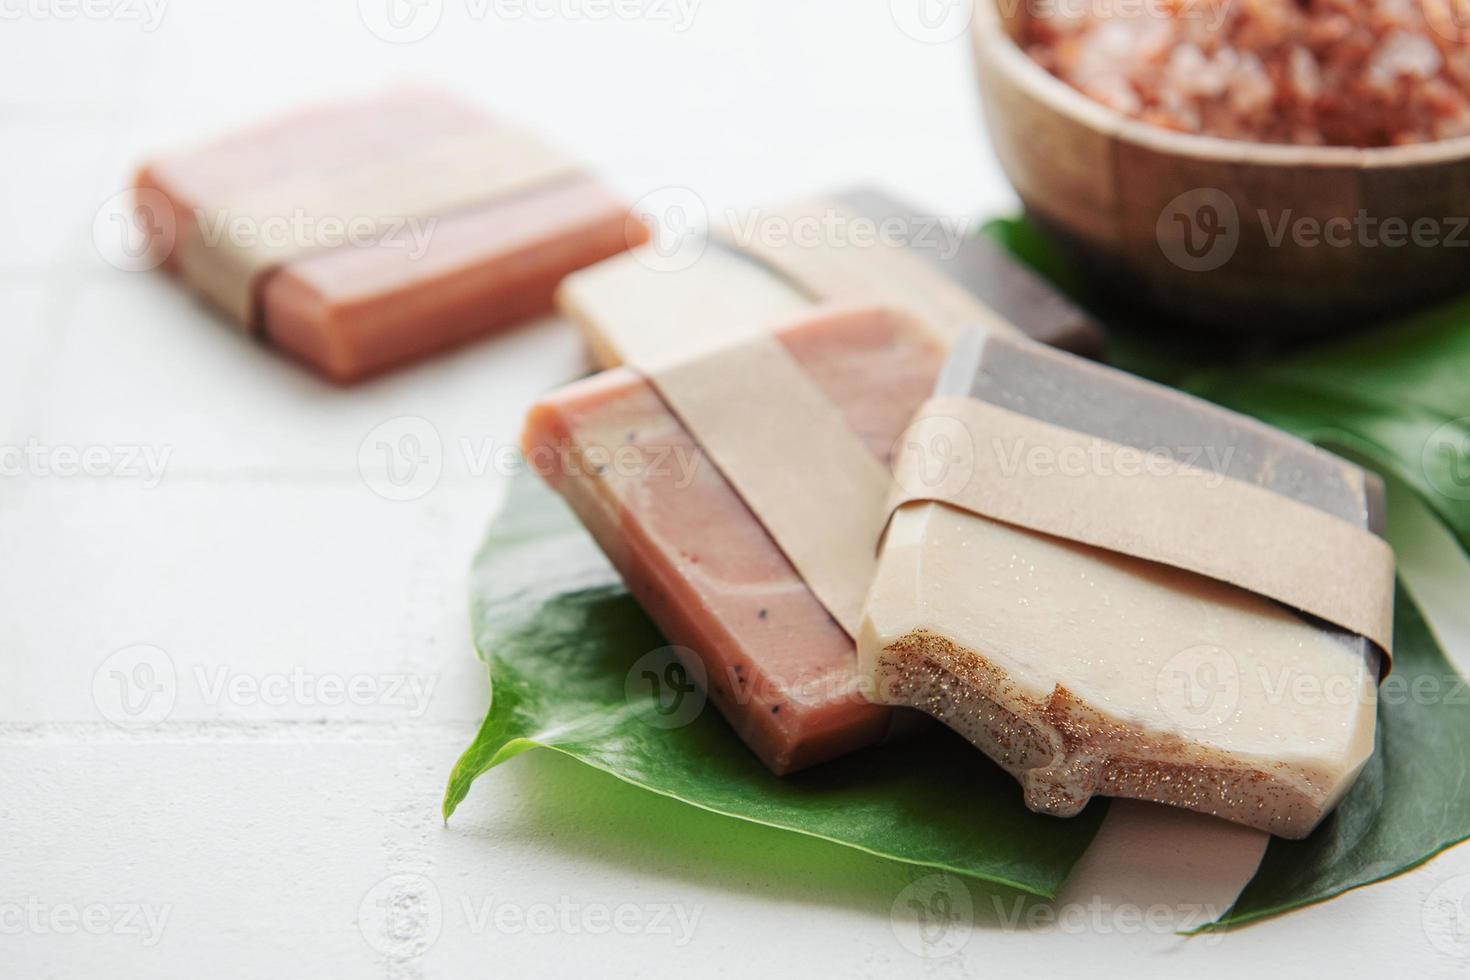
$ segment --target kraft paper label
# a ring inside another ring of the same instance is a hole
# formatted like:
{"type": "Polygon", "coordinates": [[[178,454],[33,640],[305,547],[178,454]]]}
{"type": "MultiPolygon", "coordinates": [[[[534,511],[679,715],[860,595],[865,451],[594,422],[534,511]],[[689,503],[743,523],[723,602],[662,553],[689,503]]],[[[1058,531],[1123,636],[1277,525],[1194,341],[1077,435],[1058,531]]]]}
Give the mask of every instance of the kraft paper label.
{"type": "Polygon", "coordinates": [[[904,246],[867,233],[875,230],[873,221],[834,201],[820,200],[790,205],[759,214],[747,230],[725,229],[721,242],[754,258],[819,300],[847,303],[870,303],[906,310],[928,324],[948,343],[967,327],[983,326],[1003,334],[1019,334],[1018,328],[957,283],[910,253],[904,246]],[[862,239],[842,229],[864,228],[862,239]]]}
{"type": "Polygon", "coordinates": [[[334,174],[283,180],[224,201],[203,202],[181,233],[179,257],[180,272],[196,288],[248,329],[257,329],[256,293],[263,274],[305,254],[335,245],[344,229],[353,228],[371,238],[375,229],[385,233],[407,221],[419,221],[485,203],[576,174],[575,166],[531,135],[517,128],[496,124],[482,130],[410,149],[390,158],[365,160],[361,165],[334,174]]]}
{"type": "Polygon", "coordinates": [[[1265,488],[1150,452],[1070,430],[972,398],[945,396],[930,399],[915,418],[895,465],[894,486],[885,513],[915,502],[943,503],[996,521],[1200,574],[1275,600],[1363,636],[1391,655],[1395,557],[1387,543],[1369,530],[1265,488]],[[1048,466],[1036,467],[1017,447],[1045,447],[1048,466]]]}
{"type": "MultiPolygon", "coordinates": [[[[630,366],[641,372],[738,494],[832,617],[851,636],[856,636],[865,598],[876,568],[876,544],[888,516],[884,505],[892,479],[885,465],[849,427],[843,415],[777,338],[780,323],[753,335],[726,344],[702,333],[683,334],[673,343],[660,343],[638,329],[615,339],[630,366]]],[[[803,312],[803,320],[815,316],[864,318],[905,316],[885,309],[856,307],[803,312]]]]}

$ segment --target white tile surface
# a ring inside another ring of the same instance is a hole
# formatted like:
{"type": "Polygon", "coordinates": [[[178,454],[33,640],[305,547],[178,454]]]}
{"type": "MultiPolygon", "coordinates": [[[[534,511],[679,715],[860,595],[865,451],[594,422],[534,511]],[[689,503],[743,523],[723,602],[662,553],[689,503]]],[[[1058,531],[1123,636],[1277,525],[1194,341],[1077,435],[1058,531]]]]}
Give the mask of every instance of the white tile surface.
{"type": "Polygon", "coordinates": [[[825,0],[703,0],[686,31],[665,22],[478,16],[486,4],[443,0],[440,27],[418,44],[388,45],[362,26],[375,2],[166,2],[154,31],[128,21],[118,0],[105,17],[59,20],[56,4],[7,5],[0,51],[0,440],[38,446],[46,466],[90,450],[114,470],[142,451],[169,461],[161,476],[23,474],[0,479],[0,971],[14,976],[389,976],[740,975],[1237,976],[1254,972],[1455,975],[1469,965],[1428,900],[1470,869],[1470,852],[1456,852],[1405,878],[1218,941],[1115,928],[1007,929],[1012,896],[973,889],[976,925],[944,960],[916,958],[899,928],[914,873],[853,852],[726,820],[636,791],[551,754],[524,756],[478,784],[448,828],[437,817],[444,780],[484,710],[484,678],[468,647],[464,573],[502,487],[484,452],[515,440],[521,412],[534,394],[582,371],[585,357],[567,324],[549,321],[358,388],[332,388],[241,338],[161,277],[116,272],[99,259],[91,218],[150,149],[185,142],[305,96],[357,91],[409,76],[440,81],[544,128],[634,197],[670,184],[691,187],[715,210],[871,180],[953,217],[1007,210],[1014,201],[982,139],[964,44],[919,44],[898,31],[889,5],[825,0]],[[425,495],[395,503],[386,470],[403,435],[425,435],[437,440],[438,477],[425,495]],[[148,702],[123,703],[119,676],[148,680],[148,702]]]}

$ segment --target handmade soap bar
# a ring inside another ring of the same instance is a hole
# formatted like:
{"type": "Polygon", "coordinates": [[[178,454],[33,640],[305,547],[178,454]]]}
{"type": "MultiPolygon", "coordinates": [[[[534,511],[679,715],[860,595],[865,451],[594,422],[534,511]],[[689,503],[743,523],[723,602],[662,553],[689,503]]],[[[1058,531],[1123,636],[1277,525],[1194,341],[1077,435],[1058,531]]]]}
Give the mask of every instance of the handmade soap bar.
{"type": "MultiPolygon", "coordinates": [[[[550,482],[570,503],[670,643],[691,650],[704,669],[709,697],[771,771],[783,774],[875,742],[888,731],[891,711],[868,702],[859,687],[853,641],[823,606],[761,523],[647,379],[623,367],[574,383],[539,402],[530,413],[522,442],[528,464],[550,482]]],[[[875,309],[816,314],[776,333],[779,343],[840,412],[850,429],[885,467],[894,442],[933,385],[943,359],[938,341],[911,321],[875,309]]]]}
{"type": "Polygon", "coordinates": [[[694,265],[676,271],[665,269],[648,259],[648,246],[607,260],[568,276],[557,291],[557,306],[578,324],[598,367],[613,368],[628,362],[627,340],[636,337],[652,348],[673,344],[686,345],[695,331],[703,337],[733,341],[766,330],[769,325],[808,309],[812,304],[804,294],[754,261],[713,243],[694,265]]]}
{"type": "Polygon", "coordinates": [[[646,241],[647,233],[614,195],[530,135],[487,117],[473,107],[431,92],[410,90],[336,106],[311,109],[196,150],[151,161],[137,175],[139,194],[166,201],[174,233],[154,238],[160,261],[242,325],[335,380],[347,382],[551,310],[555,286],[566,274],[646,241]]]}
{"type": "Polygon", "coordinates": [[[871,302],[908,307],[948,337],[977,322],[988,322],[998,330],[1011,325],[1037,340],[1090,356],[1101,350],[1103,334],[1097,322],[985,237],[928,216],[878,190],[865,189],[750,215],[712,234],[703,254],[688,267],[668,268],[651,246],[616,257],[568,277],[558,292],[557,305],[582,328],[599,366],[613,367],[627,360],[618,339],[638,335],[673,338],[697,333],[729,341],[753,334],[783,316],[820,302],[871,302]],[[803,229],[832,229],[803,239],[803,229]]]}
{"type": "Polygon", "coordinates": [[[863,188],[839,194],[837,200],[902,242],[910,252],[965,289],[1030,338],[1080,355],[1093,356],[1100,354],[1105,334],[1097,321],[984,234],[962,232],[877,189],[863,188]]]}
{"type": "MultiPolygon", "coordinates": [[[[1379,651],[1370,641],[1217,578],[1030,530],[944,503],[921,500],[902,505],[891,517],[858,640],[860,667],[882,703],[915,706],[952,726],[1020,780],[1028,807],[1061,816],[1076,814],[1094,794],[1133,797],[1195,809],[1288,837],[1305,836],[1342,797],[1373,750],[1379,651]]],[[[1248,518],[1230,506],[1237,481],[1330,516],[1335,527],[1380,529],[1381,484],[1357,467],[1268,427],[1150,383],[1023,341],[977,332],[958,344],[936,390],[1099,440],[1100,453],[1073,458],[1006,436],[941,426],[929,434],[947,439],[935,460],[964,468],[968,453],[994,454],[1002,471],[1082,481],[1162,456],[1193,464],[1219,498],[1218,523],[1248,518]]],[[[968,479],[935,467],[928,472],[935,482],[968,479]]],[[[1085,515],[1105,525],[1109,514],[1085,515]]],[[[1317,561],[1333,561],[1325,546],[1317,561]]]]}

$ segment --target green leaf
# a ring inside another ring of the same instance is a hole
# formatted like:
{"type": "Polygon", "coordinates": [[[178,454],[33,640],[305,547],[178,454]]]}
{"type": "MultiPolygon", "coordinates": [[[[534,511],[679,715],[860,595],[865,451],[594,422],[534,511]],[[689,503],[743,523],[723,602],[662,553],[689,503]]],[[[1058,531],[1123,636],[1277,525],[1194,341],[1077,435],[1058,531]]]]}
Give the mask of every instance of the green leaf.
{"type": "MultiPolygon", "coordinates": [[[[525,477],[513,483],[510,500],[475,564],[472,605],[477,647],[493,678],[492,704],[478,736],[454,769],[443,804],[446,820],[481,774],[529,748],[548,747],[638,786],[715,812],[836,842],[895,860],[957,872],[1044,896],[1052,896],[1095,832],[1104,810],[1096,802],[1077,820],[1057,821],[1026,812],[1011,780],[956,736],[940,731],[866,751],[784,780],[770,776],[710,708],[684,726],[668,728],[653,690],[635,683],[645,669],[664,677],[673,657],[584,531],[551,493],[525,477]]],[[[1464,550],[1470,546],[1470,299],[1346,341],[1270,358],[1242,343],[1203,337],[1103,307],[1039,234],[1023,222],[996,222],[986,231],[1100,314],[1112,327],[1109,362],[1203,395],[1354,456],[1418,491],[1464,550]]],[[[1377,753],[1336,813],[1305,841],[1273,840],[1256,876],[1229,914],[1210,928],[1227,928],[1300,907],[1408,870],[1470,835],[1470,795],[1459,791],[1470,763],[1470,710],[1460,680],[1405,590],[1398,595],[1395,669],[1382,694],[1377,753]]]]}
{"type": "Polygon", "coordinates": [[[1458,537],[1463,547],[1470,549],[1470,298],[1450,303],[1417,317],[1310,353],[1299,353],[1272,364],[1231,372],[1208,372],[1189,380],[1185,386],[1205,397],[1256,416],[1328,448],[1339,450],[1413,487],[1458,537]]]}
{"type": "MultiPolygon", "coordinates": [[[[1470,545],[1470,300],[1469,296],[1346,339],[1284,354],[1249,353],[1230,366],[1220,367],[1219,339],[1184,338],[1170,347],[1156,343],[1160,327],[1112,318],[1109,362],[1166,381],[1352,457],[1385,475],[1390,484],[1390,508],[1429,508],[1457,540],[1461,564],[1470,545]]],[[[1376,752],[1340,807],[1310,837],[1302,841],[1272,840],[1258,872],[1227,916],[1207,928],[1228,928],[1304,906],[1409,870],[1470,836],[1470,794],[1463,789],[1470,763],[1470,695],[1407,592],[1400,586],[1396,604],[1394,669],[1381,690],[1376,752]]],[[[985,230],[1030,265],[1107,317],[1056,252],[1025,221],[998,221],[985,230]]],[[[1406,542],[1390,537],[1407,563],[1406,542]]]]}
{"type": "Polygon", "coordinates": [[[1470,762],[1470,703],[1463,680],[1443,654],[1416,606],[1401,587],[1396,605],[1394,670],[1381,691],[1375,753],[1344,801],[1310,837],[1299,842],[1273,838],[1258,871],[1229,913],[1210,928],[1230,927],[1311,904],[1412,869],[1447,848],[1470,837],[1470,795],[1463,788],[1470,762]]]}
{"type": "Polygon", "coordinates": [[[566,506],[532,477],[513,480],[510,497],[476,561],[472,579],[472,613],[476,646],[492,677],[492,704],[479,733],[451,774],[443,803],[447,820],[479,775],[533,747],[551,748],[642,788],[721,814],[821,838],[894,860],[951,871],[1050,898],[1095,834],[1106,807],[1094,803],[1078,818],[1059,820],[1026,811],[1013,780],[960,738],[937,726],[911,738],[863,751],[790,777],[771,776],[709,705],[685,724],[669,728],[651,685],[638,683],[645,668],[662,677],[673,661],[664,641],[566,506]]]}

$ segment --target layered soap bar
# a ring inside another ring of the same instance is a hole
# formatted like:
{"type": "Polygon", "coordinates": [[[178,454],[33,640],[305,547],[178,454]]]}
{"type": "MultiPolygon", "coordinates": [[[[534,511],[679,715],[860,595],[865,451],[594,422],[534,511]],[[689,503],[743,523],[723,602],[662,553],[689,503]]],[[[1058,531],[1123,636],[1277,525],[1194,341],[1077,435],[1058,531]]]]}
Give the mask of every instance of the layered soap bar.
{"type": "Polygon", "coordinates": [[[409,89],[341,105],[309,109],[197,149],[152,160],[136,176],[140,206],[162,199],[171,233],[152,238],[157,260],[290,355],[339,382],[356,379],[550,311],[556,286],[565,275],[648,240],[646,230],[615,195],[573,165],[559,166],[543,147],[527,148],[530,137],[451,97],[409,89]],[[239,248],[242,234],[254,245],[273,233],[285,234],[279,263],[262,262],[248,284],[245,304],[222,303],[217,283],[202,283],[191,272],[187,249],[239,248]],[[423,213],[379,213],[378,201],[420,201],[423,213]],[[469,187],[462,200],[435,195],[454,178],[469,187]],[[363,235],[340,234],[356,227],[363,235]]]}
{"type": "Polygon", "coordinates": [[[986,318],[999,327],[1011,325],[1036,340],[1091,357],[1101,350],[1104,334],[1094,319],[984,236],[959,229],[875,189],[859,189],[821,201],[755,213],[737,226],[714,233],[697,261],[672,268],[649,245],[569,276],[558,291],[557,304],[583,331],[599,367],[617,366],[627,359],[619,340],[634,336],[687,343],[689,333],[735,341],[814,304],[829,302],[874,302],[902,307],[906,298],[924,307],[913,309],[944,334],[986,318]],[[825,225],[837,229],[805,243],[796,229],[825,225]],[[939,302],[930,294],[956,290],[961,303],[939,302]]]}
{"type": "Polygon", "coordinates": [[[902,243],[908,251],[977,298],[1007,322],[1035,341],[1085,356],[1099,356],[1104,342],[1103,328],[1098,321],[983,233],[964,233],[876,188],[861,188],[838,195],[838,201],[902,243]]]}
{"type": "MultiPolygon", "coordinates": [[[[668,641],[697,657],[706,677],[709,697],[765,765],[780,775],[879,741],[888,730],[891,711],[868,702],[857,679],[854,642],[829,614],[754,515],[647,379],[622,367],[574,383],[543,399],[530,412],[522,442],[526,459],[572,506],[668,641]]],[[[816,314],[779,331],[775,336],[877,459],[887,464],[895,441],[935,381],[944,357],[937,339],[911,321],[875,309],[816,314]]]]}
{"type": "MultiPolygon", "coordinates": [[[[858,640],[861,668],[884,703],[916,707],[947,723],[1018,778],[1031,809],[1061,816],[1076,814],[1096,794],[1139,798],[1188,808],[1289,837],[1305,836],[1342,797],[1373,750],[1379,652],[1371,642],[1234,585],[1180,569],[1013,526],[945,503],[914,500],[892,514],[858,640]]],[[[1033,344],[976,332],[956,348],[937,389],[1126,447],[1198,460],[1219,480],[1249,483],[1376,533],[1381,525],[1381,483],[1354,465],[1265,426],[1156,385],[1033,344]]],[[[1016,466],[1060,465],[1013,446],[990,446],[981,434],[977,452],[1011,453],[1016,466]]],[[[1234,519],[1222,499],[1218,521],[1234,519]]]]}

